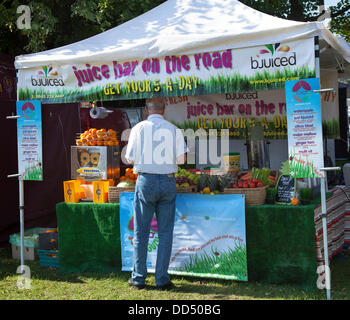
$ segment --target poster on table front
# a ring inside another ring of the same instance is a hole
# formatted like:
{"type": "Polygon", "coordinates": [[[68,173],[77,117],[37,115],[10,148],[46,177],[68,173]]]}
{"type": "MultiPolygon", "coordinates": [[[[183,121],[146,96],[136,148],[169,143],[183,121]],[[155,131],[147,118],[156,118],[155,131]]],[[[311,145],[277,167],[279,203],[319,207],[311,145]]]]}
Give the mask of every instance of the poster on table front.
{"type": "MultiPolygon", "coordinates": [[[[169,267],[169,273],[173,274],[244,281],[248,281],[245,221],[245,200],[244,195],[222,195],[218,196],[195,194],[177,194],[176,208],[172,250],[169,267]]],[[[120,193],[120,222],[122,257],[122,271],[132,271],[133,261],[133,244],[134,234],[133,205],[134,193],[120,193]]],[[[157,250],[159,243],[157,222],[155,216],[152,220],[148,246],[147,267],[148,272],[155,273],[157,250]]]]}
{"type": "Polygon", "coordinates": [[[319,90],[319,78],[312,78],[286,82],[285,88],[286,94],[287,113],[288,135],[288,146],[289,168],[291,177],[298,178],[312,178],[323,177],[324,173],[319,169],[324,167],[322,127],[322,121],[320,99],[320,93],[314,92],[314,90],[319,90]]]}
{"type": "Polygon", "coordinates": [[[23,180],[34,180],[43,181],[42,154],[42,133],[41,110],[41,105],[40,101],[17,101],[16,105],[17,115],[21,116],[17,120],[17,137],[18,159],[18,172],[23,180]]]}
{"type": "Polygon", "coordinates": [[[234,49],[228,48],[202,52],[125,60],[121,61],[111,56],[110,60],[91,63],[80,62],[61,65],[50,64],[31,68],[18,70],[18,100],[40,100],[44,103],[61,103],[81,101],[92,101],[128,99],[142,99],[156,97],[205,95],[230,92],[242,92],[260,90],[271,90],[284,88],[284,82],[288,80],[315,77],[314,37],[299,40],[261,45],[253,47],[234,49]]]}

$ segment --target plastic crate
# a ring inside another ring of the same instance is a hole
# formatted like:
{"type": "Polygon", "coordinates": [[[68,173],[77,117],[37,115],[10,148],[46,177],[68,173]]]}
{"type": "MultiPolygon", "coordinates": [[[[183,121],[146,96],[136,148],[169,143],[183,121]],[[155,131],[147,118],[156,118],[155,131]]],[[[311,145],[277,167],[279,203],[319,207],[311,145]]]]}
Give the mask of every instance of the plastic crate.
{"type": "MultiPolygon", "coordinates": [[[[35,248],[39,248],[39,234],[49,230],[56,230],[56,228],[49,228],[35,227],[37,228],[33,228],[25,230],[24,231],[24,247],[35,248]]],[[[9,240],[10,244],[12,244],[19,247],[21,246],[21,242],[20,233],[18,233],[10,235],[9,240]]]]}
{"type": "Polygon", "coordinates": [[[39,235],[39,249],[44,250],[55,250],[59,249],[58,244],[58,232],[54,231],[53,232],[41,233],[39,235]]]}
{"type": "MultiPolygon", "coordinates": [[[[37,256],[36,249],[31,247],[24,247],[23,256],[24,260],[30,260],[28,261],[36,260],[37,256]]],[[[11,246],[12,252],[12,258],[16,260],[20,260],[21,256],[21,248],[20,246],[16,246],[12,244],[11,246]]]]}
{"type": "Polygon", "coordinates": [[[39,256],[40,265],[42,266],[56,268],[58,269],[59,267],[59,251],[49,250],[45,250],[37,249],[37,252],[39,256]]]}

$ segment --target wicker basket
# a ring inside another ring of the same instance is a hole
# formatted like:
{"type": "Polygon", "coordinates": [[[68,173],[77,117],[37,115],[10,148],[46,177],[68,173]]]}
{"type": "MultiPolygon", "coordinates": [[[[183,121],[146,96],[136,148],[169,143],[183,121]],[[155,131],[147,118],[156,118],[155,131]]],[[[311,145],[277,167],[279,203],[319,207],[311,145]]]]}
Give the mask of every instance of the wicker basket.
{"type": "Polygon", "coordinates": [[[119,196],[120,192],[135,192],[135,187],[122,188],[114,186],[110,186],[109,188],[108,197],[108,202],[111,203],[119,203],[119,196]]]}
{"type": "Polygon", "coordinates": [[[190,186],[188,187],[177,187],[177,193],[197,193],[198,191],[198,187],[196,186],[190,186]]]}
{"type": "Polygon", "coordinates": [[[225,188],[224,190],[224,194],[245,194],[245,204],[248,205],[261,205],[265,203],[266,195],[266,190],[268,186],[263,186],[265,187],[251,188],[225,188]]]}

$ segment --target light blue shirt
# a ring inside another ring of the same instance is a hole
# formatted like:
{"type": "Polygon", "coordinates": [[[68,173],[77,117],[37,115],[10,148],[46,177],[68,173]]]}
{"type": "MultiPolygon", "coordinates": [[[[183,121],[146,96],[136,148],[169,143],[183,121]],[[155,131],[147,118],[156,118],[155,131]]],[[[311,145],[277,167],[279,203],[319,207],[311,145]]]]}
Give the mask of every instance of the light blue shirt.
{"type": "Polygon", "coordinates": [[[177,172],[178,168],[176,161],[176,158],[188,152],[188,149],[185,142],[182,130],[178,128],[163,118],[163,116],[156,114],[152,114],[147,119],[135,125],[131,130],[126,151],[125,158],[130,162],[134,162],[134,173],[170,174],[177,172]]]}

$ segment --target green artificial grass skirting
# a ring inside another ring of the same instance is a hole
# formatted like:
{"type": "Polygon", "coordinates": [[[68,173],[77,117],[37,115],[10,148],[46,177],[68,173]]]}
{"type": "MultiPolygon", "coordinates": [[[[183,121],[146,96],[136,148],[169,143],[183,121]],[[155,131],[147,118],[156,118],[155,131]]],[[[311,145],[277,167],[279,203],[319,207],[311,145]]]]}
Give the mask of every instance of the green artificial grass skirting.
{"type": "Polygon", "coordinates": [[[92,272],[109,272],[120,271],[121,267],[121,248],[120,233],[119,204],[103,204],[81,203],[77,204],[59,203],[56,206],[59,235],[58,241],[59,245],[60,271],[65,273],[91,271],[92,272]]]}
{"type": "MultiPolygon", "coordinates": [[[[320,203],[316,200],[312,204],[303,206],[276,205],[246,206],[246,238],[248,273],[248,281],[258,281],[263,283],[294,284],[305,290],[316,290],[317,275],[316,271],[317,267],[315,243],[314,208],[320,203]]],[[[119,211],[119,204],[100,204],[82,203],[76,204],[60,203],[56,205],[59,233],[60,272],[64,273],[93,271],[112,272],[121,270],[121,249],[119,211]]]]}

